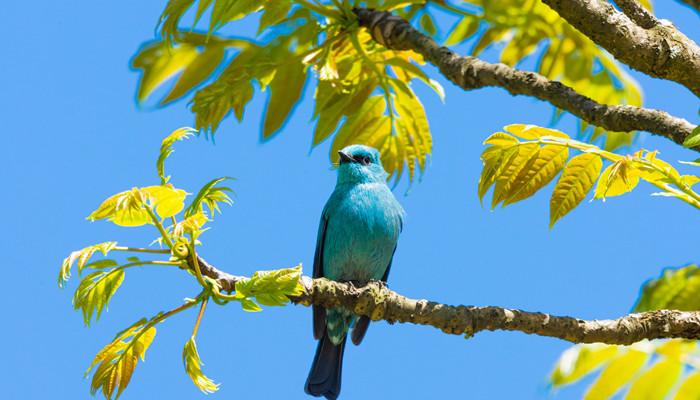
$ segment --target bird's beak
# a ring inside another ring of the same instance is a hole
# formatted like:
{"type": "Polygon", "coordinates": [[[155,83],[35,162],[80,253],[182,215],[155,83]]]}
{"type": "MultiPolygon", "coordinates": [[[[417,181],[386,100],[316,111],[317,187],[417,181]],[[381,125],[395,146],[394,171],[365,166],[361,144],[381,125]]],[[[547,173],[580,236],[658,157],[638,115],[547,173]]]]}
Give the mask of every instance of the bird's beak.
{"type": "Polygon", "coordinates": [[[338,153],[340,157],[340,164],[351,162],[350,163],[356,162],[356,160],[352,157],[346,153],[342,151],[338,151],[338,153]]]}

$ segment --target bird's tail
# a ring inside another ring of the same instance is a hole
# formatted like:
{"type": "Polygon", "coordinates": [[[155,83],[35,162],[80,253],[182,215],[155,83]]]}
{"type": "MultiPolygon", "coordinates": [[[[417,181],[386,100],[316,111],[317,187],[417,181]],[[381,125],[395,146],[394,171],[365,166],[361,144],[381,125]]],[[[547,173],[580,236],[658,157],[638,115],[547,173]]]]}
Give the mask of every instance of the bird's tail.
{"type": "Polygon", "coordinates": [[[305,385],[305,392],[313,396],[318,397],[323,396],[330,400],[335,400],[339,396],[341,385],[342,362],[345,344],[345,338],[337,345],[332,343],[326,331],[319,342],[317,348],[311,369],[305,385]]]}

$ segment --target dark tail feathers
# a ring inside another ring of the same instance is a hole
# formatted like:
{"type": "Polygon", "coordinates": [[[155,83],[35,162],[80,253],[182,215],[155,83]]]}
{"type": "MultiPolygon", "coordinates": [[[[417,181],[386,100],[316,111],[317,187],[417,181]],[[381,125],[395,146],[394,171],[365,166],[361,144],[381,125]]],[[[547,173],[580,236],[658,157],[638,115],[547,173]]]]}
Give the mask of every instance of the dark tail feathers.
{"type": "Polygon", "coordinates": [[[317,397],[323,396],[330,400],[335,400],[339,395],[341,387],[342,360],[346,341],[345,339],[338,345],[334,345],[325,331],[323,336],[319,342],[317,348],[311,369],[305,385],[305,392],[310,395],[317,397]]]}

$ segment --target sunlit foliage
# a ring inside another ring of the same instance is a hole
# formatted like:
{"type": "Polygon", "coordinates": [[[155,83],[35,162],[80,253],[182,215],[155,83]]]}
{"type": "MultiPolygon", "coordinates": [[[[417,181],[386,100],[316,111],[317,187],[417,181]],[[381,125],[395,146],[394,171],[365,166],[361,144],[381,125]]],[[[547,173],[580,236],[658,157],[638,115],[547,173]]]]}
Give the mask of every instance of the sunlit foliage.
{"type": "Polygon", "coordinates": [[[700,195],[693,190],[693,185],[700,181],[700,175],[681,175],[674,167],[657,157],[657,152],[649,152],[643,149],[631,155],[624,156],[600,149],[596,146],[571,139],[565,134],[557,130],[530,125],[515,124],[504,127],[504,132],[495,132],[483,142],[488,146],[481,155],[483,168],[478,188],[479,196],[482,200],[490,188],[494,187],[491,205],[492,209],[501,204],[505,206],[528,198],[548,184],[561,172],[561,176],[554,187],[550,202],[550,227],[579,204],[597,182],[594,192],[595,199],[617,196],[633,190],[641,179],[662,190],[653,195],[674,197],[700,209],[700,195]],[[569,149],[580,153],[569,160],[569,149]],[[601,173],[604,161],[611,162],[601,173]]]}
{"type": "MultiPolygon", "coordinates": [[[[170,0],[160,18],[158,38],[145,44],[132,60],[132,67],[142,71],[136,98],[143,102],[166,82],[171,82],[159,104],[165,105],[192,93],[191,104],[197,129],[213,134],[230,113],[240,120],[244,117],[246,107],[258,91],[269,92],[262,123],[262,138],[267,140],[279,132],[304,94],[306,85],[313,83],[315,127],[311,141],[313,147],[333,136],[330,160],[337,163],[337,150],[350,143],[362,143],[378,148],[390,177],[398,180],[407,168],[410,181],[424,169],[432,149],[432,136],[424,107],[412,87],[414,80],[423,81],[443,97],[444,90],[421,69],[422,57],[410,51],[391,51],[373,41],[364,29],[358,28],[351,1],[278,0],[274,1],[230,0],[170,0]],[[222,35],[223,28],[245,18],[258,18],[257,38],[232,38],[222,35]]],[[[465,1],[455,5],[445,1],[364,1],[363,6],[394,12],[416,23],[427,34],[436,38],[446,31],[446,44],[454,45],[476,37],[472,53],[476,55],[497,42],[506,43],[499,60],[513,66],[530,57],[538,57],[537,72],[570,85],[583,94],[603,103],[641,105],[641,93],[635,82],[607,54],[538,0],[465,1]],[[460,18],[453,27],[440,27],[436,13],[448,13],[460,18]]],[[[607,132],[605,149],[612,149],[631,142],[631,134],[607,132]]],[[[589,138],[596,139],[606,132],[594,127],[589,138]]]]}
{"type": "MultiPolygon", "coordinates": [[[[681,340],[659,340],[640,342],[631,346],[611,346],[599,344],[573,346],[562,354],[550,378],[552,386],[556,388],[574,383],[589,375],[598,374],[584,395],[584,400],[607,399],[620,392],[625,391],[625,399],[662,399],[667,398],[676,400],[697,399],[700,394],[700,351],[697,341],[681,340]]],[[[698,276],[699,269],[695,264],[680,268],[665,270],[660,278],[647,282],[633,311],[638,312],[660,309],[698,310],[700,295],[700,280],[698,276]]]]}
{"type": "Polygon", "coordinates": [[[173,132],[163,140],[156,166],[157,177],[162,181],[160,185],[133,188],[111,196],[89,215],[88,220],[108,220],[119,226],[132,227],[148,225],[156,228],[160,236],[154,243],[160,243],[165,249],[144,247],[123,247],[112,241],[93,245],[71,253],[61,264],[58,282],[60,287],[65,286],[71,275],[71,270],[75,264],[80,276],[85,268],[96,270],[82,277],[73,297],[74,308],[81,311],[86,325],[99,318],[124,281],[126,268],[149,266],[176,267],[194,276],[200,284],[202,291],[196,297],[169,311],[159,313],[149,319],[143,319],[121,332],[97,354],[86,375],[93,371],[91,390],[93,394],[100,390],[106,398],[118,398],[129,384],[139,358],[143,359],[156,333],[155,325],[176,314],[198,305],[200,309],[193,331],[183,350],[183,360],[186,372],[196,386],[205,393],[215,392],[219,386],[202,373],[202,363],[196,346],[195,337],[208,300],[224,305],[230,302],[239,302],[245,311],[262,311],[261,306],[281,306],[289,303],[289,296],[301,295],[303,288],[299,282],[302,272],[300,266],[272,271],[259,271],[237,283],[235,294],[224,294],[216,281],[202,275],[196,249],[201,243],[199,239],[215,212],[221,212],[220,204],[233,204],[228,194],[232,189],[218,185],[231,177],[213,179],[202,187],[187,206],[186,203],[189,193],[172,185],[170,177],[165,175],[165,161],[173,152],[172,145],[196,133],[192,128],[181,128],[173,132]],[[115,251],[152,255],[168,256],[165,260],[152,259],[142,260],[133,256],[126,257],[125,262],[104,258],[91,262],[91,258],[100,252],[105,257],[115,251]]]}

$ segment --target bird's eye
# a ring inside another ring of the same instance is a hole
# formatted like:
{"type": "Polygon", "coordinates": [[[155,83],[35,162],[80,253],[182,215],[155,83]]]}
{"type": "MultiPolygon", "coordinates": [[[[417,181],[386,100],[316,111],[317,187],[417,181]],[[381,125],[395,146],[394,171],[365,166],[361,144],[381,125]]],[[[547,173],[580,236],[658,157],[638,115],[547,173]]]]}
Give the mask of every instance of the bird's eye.
{"type": "Polygon", "coordinates": [[[370,164],[371,162],[371,158],[368,156],[364,156],[360,158],[361,164],[366,166],[370,164]]]}

